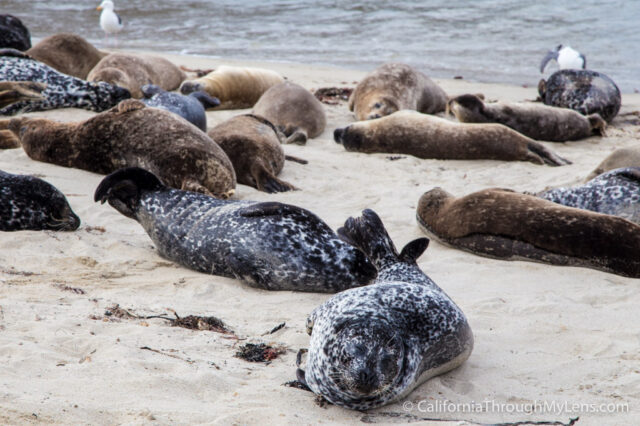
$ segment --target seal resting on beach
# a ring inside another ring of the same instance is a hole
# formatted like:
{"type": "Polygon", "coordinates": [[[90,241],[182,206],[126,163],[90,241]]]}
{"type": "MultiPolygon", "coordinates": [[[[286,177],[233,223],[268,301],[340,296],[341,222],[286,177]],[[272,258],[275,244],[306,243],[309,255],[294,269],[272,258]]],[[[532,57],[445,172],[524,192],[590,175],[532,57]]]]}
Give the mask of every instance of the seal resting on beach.
{"type": "Polygon", "coordinates": [[[288,290],[331,293],[367,284],[375,278],[377,270],[361,251],[344,242],[319,218],[305,209],[276,202],[265,202],[222,200],[200,194],[168,188],[153,174],[138,168],[127,168],[109,175],[99,184],[94,197],[95,201],[107,202],[122,214],[138,221],[153,240],[161,256],[197,271],[239,279],[253,287],[269,290],[288,290]]]}
{"type": "Polygon", "coordinates": [[[354,112],[356,119],[360,121],[378,118],[389,115],[397,111],[406,109],[419,111],[428,114],[433,114],[444,111],[448,98],[445,92],[425,74],[408,65],[397,63],[389,63],[381,66],[366,76],[356,87],[349,99],[349,110],[354,112]]]}
{"type": "Polygon", "coordinates": [[[42,179],[26,175],[17,175],[0,171],[0,231],[37,230],[45,230],[68,231],[76,230],[80,224],[80,219],[72,210],[64,194],[55,187],[42,179]]]}
{"type": "Polygon", "coordinates": [[[103,57],[105,57],[108,53],[99,50],[81,36],[69,33],[58,33],[43,39],[25,53],[35,59],[46,64],[60,72],[69,75],[82,79],[86,79],[89,73],[103,57]]]}
{"type": "Polygon", "coordinates": [[[586,180],[590,180],[599,175],[610,170],[626,167],[640,167],[640,147],[636,146],[631,146],[633,147],[620,148],[616,150],[608,156],[587,176],[586,180]]]}
{"type": "Polygon", "coordinates": [[[561,108],[531,103],[512,103],[504,102],[486,103],[476,95],[466,94],[448,100],[447,110],[454,114],[458,121],[466,123],[499,123],[511,128],[532,139],[559,142],[582,139],[595,135],[605,136],[606,123],[597,113],[586,116],[567,108],[561,108]]]}
{"type": "Polygon", "coordinates": [[[469,160],[474,159],[489,159],[509,161],[528,161],[537,164],[545,164],[557,166],[571,163],[557,155],[539,143],[503,125],[490,123],[478,124],[455,123],[441,118],[408,110],[403,110],[378,119],[356,122],[344,128],[339,128],[334,131],[334,138],[337,143],[343,144],[346,150],[370,153],[380,152],[409,154],[420,158],[469,160]]]}
{"type": "Polygon", "coordinates": [[[560,265],[588,267],[629,277],[640,278],[640,226],[622,218],[564,206],[533,196],[502,189],[487,189],[457,198],[440,188],[435,188],[421,195],[417,209],[417,221],[423,230],[445,244],[480,255],[505,260],[527,260],[560,265]]]}
{"type": "Polygon", "coordinates": [[[333,404],[356,410],[365,410],[381,406],[405,397],[415,388],[430,378],[456,368],[470,356],[473,346],[473,334],[463,312],[416,264],[416,259],[426,250],[429,240],[422,238],[409,242],[399,254],[378,216],[372,210],[364,210],[361,218],[347,220],[344,227],[338,231],[342,238],[364,251],[379,271],[376,281],[368,286],[344,291],[334,296],[313,311],[307,320],[307,331],[311,336],[305,370],[297,369],[298,380],[333,404]]]}
{"type": "Polygon", "coordinates": [[[141,98],[143,94],[140,88],[147,84],[154,84],[168,91],[177,89],[186,77],[185,73],[177,66],[168,60],[158,56],[123,53],[111,53],[99,61],[86,78],[90,81],[102,81],[128,89],[134,98],[141,98]]]}
{"type": "Polygon", "coordinates": [[[272,123],[287,137],[285,143],[305,144],[308,138],[313,138],[319,135],[324,131],[326,124],[326,115],[322,105],[315,96],[301,86],[291,82],[284,82],[273,86],[263,94],[253,108],[252,113],[264,117],[272,123]]]}
{"type": "Polygon", "coordinates": [[[259,68],[225,66],[224,64],[212,72],[200,78],[183,82],[180,88],[181,93],[186,94],[196,91],[205,91],[210,95],[219,99],[222,104],[216,109],[234,109],[251,108],[269,88],[284,81],[283,77],[275,71],[259,68]]]}
{"type": "Polygon", "coordinates": [[[25,51],[31,47],[30,33],[28,29],[19,18],[8,14],[2,14],[0,17],[0,48],[9,48],[16,49],[20,51],[25,51]]]}
{"type": "Polygon", "coordinates": [[[62,123],[40,118],[11,118],[8,128],[18,136],[27,155],[34,160],[106,174],[124,167],[135,166],[144,167],[161,177],[169,186],[221,197],[227,197],[233,194],[236,182],[233,166],[222,149],[204,133],[186,121],[170,112],[155,108],[148,108],[138,100],[127,100],[110,110],[78,123],[62,123]]]}

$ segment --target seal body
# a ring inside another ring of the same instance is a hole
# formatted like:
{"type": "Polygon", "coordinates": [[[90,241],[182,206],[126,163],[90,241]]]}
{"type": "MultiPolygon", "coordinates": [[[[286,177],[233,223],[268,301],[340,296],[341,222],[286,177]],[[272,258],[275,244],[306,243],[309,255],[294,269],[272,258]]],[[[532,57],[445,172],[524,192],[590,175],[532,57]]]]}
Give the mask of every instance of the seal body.
{"type": "Polygon", "coordinates": [[[186,94],[196,91],[206,91],[210,96],[218,98],[222,104],[217,109],[234,109],[251,108],[269,88],[284,81],[283,77],[275,71],[259,68],[224,66],[219,67],[214,71],[200,78],[183,82],[180,88],[181,93],[186,94]]]}
{"type": "Polygon", "coordinates": [[[236,182],[233,167],[225,153],[204,133],[191,124],[167,111],[147,107],[138,100],[127,100],[112,109],[79,123],[63,123],[37,118],[13,118],[8,127],[18,136],[25,151],[30,158],[67,167],[74,167],[106,175],[122,167],[141,166],[157,173],[169,186],[224,197],[232,195],[236,182]]]}
{"type": "Polygon", "coordinates": [[[416,259],[427,248],[428,240],[423,238],[410,243],[398,254],[381,221],[374,212],[365,209],[362,218],[348,220],[339,231],[341,236],[364,251],[379,270],[378,279],[369,286],[347,290],[334,296],[313,311],[307,320],[307,330],[311,336],[305,371],[298,370],[298,378],[312,390],[334,404],[357,410],[366,410],[384,405],[404,397],[429,378],[456,368],[468,358],[473,348],[473,335],[466,319],[459,307],[427,276],[417,266],[416,259]]]}
{"type": "Polygon", "coordinates": [[[108,54],[97,49],[90,43],[81,36],[69,33],[58,33],[45,38],[29,49],[26,53],[33,58],[51,67],[64,74],[82,79],[86,79],[92,68],[94,68],[99,61],[108,54]]]}
{"type": "Polygon", "coordinates": [[[563,205],[621,217],[635,223],[640,223],[640,167],[614,169],[601,175],[580,186],[555,188],[536,194],[541,198],[563,205]]]}
{"type": "Polygon", "coordinates": [[[22,22],[20,19],[12,15],[6,14],[2,14],[0,17],[0,48],[9,48],[16,49],[20,51],[25,51],[31,47],[30,33],[27,27],[22,22]]]}
{"type": "Polygon", "coordinates": [[[307,90],[297,84],[289,82],[284,82],[273,86],[263,94],[253,108],[252,113],[264,117],[276,126],[287,138],[284,143],[292,143],[305,144],[308,138],[313,138],[319,135],[324,131],[326,124],[326,115],[322,104],[307,90]]]}
{"type": "Polygon", "coordinates": [[[80,220],[70,207],[64,194],[52,185],[41,179],[32,176],[11,174],[0,170],[0,231],[37,230],[54,230],[69,231],[76,230],[80,224],[80,220]]]}
{"type": "Polygon", "coordinates": [[[254,287],[270,290],[291,290],[330,293],[366,284],[375,278],[376,269],[361,251],[343,242],[325,223],[312,213],[299,207],[273,202],[261,202],[221,200],[204,195],[167,188],[155,176],[141,169],[123,169],[105,178],[96,190],[95,200],[109,203],[121,213],[138,221],[149,235],[162,256],[194,270],[239,279],[254,287]]]}
{"type": "Polygon", "coordinates": [[[0,50],[2,57],[0,61],[0,80],[9,81],[25,81],[43,83],[47,85],[46,89],[41,92],[45,100],[26,100],[14,103],[0,110],[0,115],[14,115],[20,113],[72,107],[80,108],[99,112],[111,108],[119,102],[130,97],[129,91],[123,88],[102,82],[97,83],[89,82],[59,72],[45,64],[34,60],[24,55],[16,57],[16,51],[0,50]]]}
{"type": "Polygon", "coordinates": [[[640,167],[640,147],[636,146],[631,146],[633,147],[620,148],[616,150],[608,156],[588,175],[586,179],[590,180],[599,175],[613,169],[628,167],[640,167]]]}
{"type": "Polygon", "coordinates": [[[559,265],[583,266],[634,278],[640,278],[640,226],[622,218],[559,205],[537,197],[500,189],[488,189],[457,198],[438,187],[423,194],[418,203],[417,220],[423,230],[448,245],[480,255],[507,260],[530,260],[559,265]]]}
{"type": "Polygon", "coordinates": [[[205,133],[207,129],[206,108],[210,108],[220,105],[219,100],[210,96],[205,92],[193,92],[187,96],[176,93],[168,92],[155,85],[145,85],[140,88],[144,97],[142,100],[147,106],[164,109],[180,116],[193,124],[205,133]]]}
{"type": "Polygon", "coordinates": [[[547,105],[572,109],[584,115],[599,114],[606,122],[611,122],[618,112],[621,105],[621,94],[616,84],[607,76],[598,72],[589,70],[563,69],[554,73],[546,80],[540,80],[538,90],[543,103],[547,105]]]}
{"type": "Polygon", "coordinates": [[[453,98],[448,102],[447,109],[453,113],[460,122],[471,123],[499,123],[511,128],[528,137],[534,139],[557,142],[561,142],[586,138],[595,134],[603,136],[607,124],[597,113],[586,116],[567,108],[561,108],[531,103],[508,103],[504,102],[486,103],[476,95],[467,94],[453,98]]]}
{"type": "Polygon", "coordinates": [[[381,66],[366,76],[356,87],[349,99],[349,109],[354,112],[356,119],[360,121],[382,117],[404,109],[408,109],[430,114],[434,114],[445,110],[447,99],[446,93],[428,77],[423,73],[406,64],[394,63],[389,63],[381,66]]]}
{"type": "Polygon", "coordinates": [[[403,110],[378,119],[358,122],[334,131],[334,138],[337,143],[343,144],[346,150],[370,153],[380,152],[409,154],[421,158],[446,159],[491,159],[509,161],[528,161],[538,164],[561,165],[569,163],[539,143],[503,125],[490,123],[478,124],[455,123],[438,117],[407,110],[403,110]]]}

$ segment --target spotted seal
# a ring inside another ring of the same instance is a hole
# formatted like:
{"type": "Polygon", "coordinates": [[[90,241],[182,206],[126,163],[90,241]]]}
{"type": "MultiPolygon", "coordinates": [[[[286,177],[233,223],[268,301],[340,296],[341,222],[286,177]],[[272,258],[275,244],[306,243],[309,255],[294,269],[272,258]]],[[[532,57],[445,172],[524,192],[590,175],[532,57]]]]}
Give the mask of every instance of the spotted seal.
{"type": "Polygon", "coordinates": [[[31,47],[31,39],[29,30],[22,22],[19,18],[8,14],[2,14],[0,17],[0,48],[9,48],[16,49],[20,51],[25,51],[31,47]]]}
{"type": "Polygon", "coordinates": [[[617,149],[608,156],[587,176],[586,180],[590,180],[599,175],[610,170],[626,167],[640,167],[640,147],[636,146],[617,149]]]}
{"type": "Polygon", "coordinates": [[[619,89],[612,79],[601,73],[589,70],[564,69],[554,72],[547,80],[541,79],[538,86],[538,90],[543,103],[547,105],[572,109],[584,115],[598,113],[606,122],[611,122],[618,112],[621,105],[621,94],[619,89]]]}
{"type": "Polygon", "coordinates": [[[425,74],[408,65],[399,63],[389,63],[381,66],[366,76],[356,87],[348,101],[349,110],[354,112],[356,119],[360,121],[382,117],[404,109],[410,109],[429,114],[433,114],[444,111],[448,99],[446,93],[425,74]]]}
{"type": "Polygon", "coordinates": [[[473,335],[463,312],[416,264],[416,260],[426,249],[429,239],[423,238],[409,242],[399,254],[379,217],[372,210],[364,210],[361,218],[349,218],[339,232],[342,238],[363,250],[379,270],[376,282],[368,286],[347,290],[334,296],[313,311],[307,320],[307,330],[311,337],[305,370],[297,370],[297,379],[334,404],[357,410],[371,409],[405,397],[416,387],[430,378],[456,368],[469,357],[473,347],[473,335]]]}
{"type": "Polygon", "coordinates": [[[460,122],[471,123],[497,123],[505,125],[533,139],[556,142],[561,142],[586,138],[595,135],[605,136],[606,122],[597,114],[592,114],[585,116],[573,110],[532,103],[511,103],[505,102],[485,103],[478,95],[467,94],[451,98],[447,104],[447,110],[452,113],[460,122]]]}
{"type": "Polygon", "coordinates": [[[108,53],[99,50],[81,36],[69,33],[58,33],[45,38],[25,52],[29,56],[51,67],[64,74],[86,80],[89,73],[103,57],[105,57],[108,53]]]}
{"type": "Polygon", "coordinates": [[[274,202],[222,200],[200,194],[168,188],[153,174],[138,168],[121,169],[106,177],[96,189],[94,200],[107,202],[122,214],[138,221],[153,240],[161,256],[197,271],[239,279],[254,287],[270,290],[290,290],[329,293],[367,284],[376,277],[376,269],[362,252],[339,239],[329,226],[311,212],[295,206],[274,202]]]}
{"type": "Polygon", "coordinates": [[[422,229],[445,244],[480,255],[505,260],[527,260],[560,265],[588,267],[629,277],[640,278],[640,226],[623,218],[560,205],[534,196],[503,189],[487,189],[457,198],[440,188],[435,188],[421,195],[417,209],[417,220],[422,229]]]}
{"type": "Polygon", "coordinates": [[[201,130],[207,132],[207,120],[205,110],[219,105],[220,101],[216,98],[211,97],[205,92],[201,91],[197,92],[193,92],[186,96],[178,93],[168,92],[156,85],[149,84],[141,87],[141,91],[143,95],[142,102],[151,107],[164,109],[180,116],[193,124],[201,130]]]}
{"type": "Polygon", "coordinates": [[[59,72],[45,64],[34,60],[23,53],[13,49],[0,49],[0,80],[7,81],[27,81],[44,83],[48,86],[42,93],[46,99],[33,101],[29,100],[20,101],[0,109],[0,115],[14,115],[20,113],[72,107],[80,108],[99,112],[111,108],[119,102],[130,97],[129,90],[103,82],[97,83],[88,82],[59,72]]]}
{"type": "Polygon", "coordinates": [[[64,194],[51,184],[39,178],[26,175],[18,175],[0,171],[0,231],[39,230],[73,231],[79,227],[80,219],[72,210],[64,194]]]}

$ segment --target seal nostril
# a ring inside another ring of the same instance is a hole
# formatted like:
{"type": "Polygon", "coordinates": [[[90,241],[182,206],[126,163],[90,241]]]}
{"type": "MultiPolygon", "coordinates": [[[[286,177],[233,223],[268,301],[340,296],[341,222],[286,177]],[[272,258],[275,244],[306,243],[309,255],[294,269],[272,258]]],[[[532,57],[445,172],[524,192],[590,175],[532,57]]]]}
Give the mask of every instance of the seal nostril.
{"type": "Polygon", "coordinates": [[[342,139],[344,135],[345,131],[345,129],[338,128],[334,130],[334,141],[337,143],[342,143],[342,139]]]}

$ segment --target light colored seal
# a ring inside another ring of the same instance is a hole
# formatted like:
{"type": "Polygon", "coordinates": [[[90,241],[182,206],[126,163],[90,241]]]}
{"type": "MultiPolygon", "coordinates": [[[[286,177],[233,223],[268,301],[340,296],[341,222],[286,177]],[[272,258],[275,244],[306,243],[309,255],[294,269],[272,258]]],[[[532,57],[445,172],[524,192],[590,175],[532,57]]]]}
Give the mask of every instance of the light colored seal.
{"type": "Polygon", "coordinates": [[[185,73],[177,66],[165,58],[149,55],[140,55],[125,53],[112,53],[105,57],[92,69],[87,78],[90,81],[102,81],[129,89],[133,98],[141,98],[143,94],[140,88],[147,84],[153,84],[169,91],[177,89],[186,77],[185,73]]]}
{"type": "Polygon", "coordinates": [[[605,136],[606,122],[597,114],[585,116],[573,110],[532,103],[512,103],[504,102],[486,103],[476,95],[466,94],[448,100],[447,110],[454,114],[458,121],[468,123],[499,123],[511,128],[533,139],[556,142],[560,142],[583,139],[595,135],[605,136]]]}
{"type": "Polygon", "coordinates": [[[458,198],[439,188],[435,188],[422,195],[417,206],[417,220],[423,230],[445,244],[480,255],[505,260],[526,260],[561,265],[588,267],[629,277],[640,278],[640,226],[622,218],[564,206],[533,196],[502,189],[487,189],[458,198]]]}
{"type": "Polygon", "coordinates": [[[22,81],[18,82],[14,81],[0,81],[0,108],[3,108],[16,102],[25,101],[44,100],[45,98],[42,92],[47,88],[46,84],[27,81],[22,81]]]}
{"type": "Polygon", "coordinates": [[[37,230],[45,230],[68,231],[76,230],[80,224],[80,219],[72,210],[64,194],[55,187],[42,179],[26,175],[17,175],[0,171],[0,231],[37,230]]]}
{"type": "Polygon", "coordinates": [[[339,128],[334,131],[334,138],[337,143],[343,144],[346,150],[370,153],[380,152],[409,154],[420,158],[469,160],[474,159],[489,159],[509,161],[528,161],[537,164],[545,164],[557,166],[571,163],[539,143],[503,125],[490,123],[477,124],[457,123],[430,115],[407,110],[403,110],[378,119],[356,122],[344,128],[339,128]]]}
{"type": "Polygon", "coordinates": [[[124,215],[138,221],[149,235],[163,257],[197,271],[239,279],[253,287],[269,290],[288,290],[331,293],[367,284],[376,277],[376,269],[361,251],[344,242],[320,219],[311,212],[295,206],[274,202],[264,202],[221,200],[200,194],[168,188],[154,175],[139,168],[130,168],[120,170],[106,177],[96,189],[94,200],[108,203],[124,215]]]}
{"type": "Polygon", "coordinates": [[[323,106],[314,95],[300,85],[290,82],[284,82],[273,86],[263,94],[253,108],[252,113],[264,117],[276,126],[287,138],[284,143],[305,144],[308,138],[313,138],[319,135],[324,131],[326,124],[326,116],[323,106]]]}
{"type": "Polygon", "coordinates": [[[86,80],[89,73],[103,57],[105,57],[108,53],[99,50],[81,36],[68,33],[58,33],[43,39],[25,53],[35,59],[46,64],[60,72],[75,77],[86,80]]]}
{"type": "Polygon", "coordinates": [[[469,357],[473,347],[473,335],[463,312],[416,264],[416,259],[426,250],[429,240],[425,238],[412,241],[398,254],[378,215],[366,209],[361,218],[350,218],[338,232],[347,241],[364,251],[378,269],[378,277],[374,283],[365,287],[347,290],[334,296],[313,311],[307,320],[307,330],[311,337],[305,371],[298,369],[297,379],[333,404],[356,410],[365,410],[381,406],[405,397],[416,387],[432,377],[448,372],[461,364],[469,357]]]}
{"type": "Polygon", "coordinates": [[[172,187],[223,197],[233,194],[236,181],[232,164],[224,152],[203,132],[181,118],[161,109],[146,107],[141,101],[127,100],[110,110],[78,123],[62,123],[40,118],[13,118],[9,124],[9,129],[17,135],[27,155],[32,159],[68,167],[78,168],[106,175],[122,167],[141,166],[153,171],[172,187]]]}
{"type": "Polygon", "coordinates": [[[181,93],[186,94],[196,91],[205,91],[210,95],[219,99],[222,104],[215,109],[234,109],[251,108],[269,88],[284,81],[283,77],[275,71],[259,68],[226,66],[222,65],[212,72],[198,79],[185,81],[180,88],[181,93]]]}
{"type": "Polygon", "coordinates": [[[632,147],[620,148],[616,150],[608,156],[587,176],[586,180],[590,180],[599,175],[610,170],[626,167],[640,167],[640,147],[636,146],[630,146],[632,147]]]}
{"type": "Polygon", "coordinates": [[[444,111],[448,98],[445,92],[425,74],[408,65],[397,63],[389,63],[381,66],[366,76],[356,87],[349,99],[349,109],[354,112],[356,119],[360,121],[383,117],[400,110],[408,109],[430,114],[444,111]]]}

